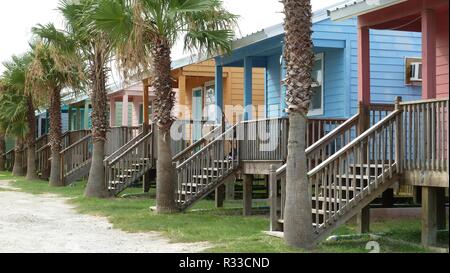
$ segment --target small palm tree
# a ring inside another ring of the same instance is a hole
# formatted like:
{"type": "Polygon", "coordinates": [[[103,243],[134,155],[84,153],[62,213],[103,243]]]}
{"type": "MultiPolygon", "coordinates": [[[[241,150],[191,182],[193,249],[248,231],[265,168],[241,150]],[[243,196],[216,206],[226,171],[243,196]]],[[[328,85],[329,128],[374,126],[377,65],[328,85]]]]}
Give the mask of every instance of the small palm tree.
{"type": "MultiPolygon", "coordinates": [[[[69,0],[62,0],[59,5],[59,9],[62,13],[66,22],[66,31],[71,33],[75,39],[79,52],[86,62],[88,68],[87,82],[91,93],[92,109],[91,120],[92,118],[92,129],[93,145],[92,162],[87,186],[85,192],[85,197],[90,197],[105,198],[111,196],[104,182],[105,178],[104,167],[103,163],[105,155],[105,144],[109,125],[107,113],[107,90],[106,88],[108,76],[110,71],[109,64],[112,60],[117,40],[114,32],[109,32],[97,27],[95,23],[98,15],[98,11],[102,9],[102,5],[104,1],[92,0],[81,0],[77,1],[69,0]]],[[[129,1],[116,1],[120,4],[123,4],[129,1]]],[[[122,14],[114,14],[118,17],[122,14]]]]}
{"type": "Polygon", "coordinates": [[[172,158],[170,130],[175,118],[171,114],[174,106],[175,96],[172,88],[171,69],[171,51],[176,41],[182,38],[186,50],[203,54],[230,52],[237,17],[224,9],[222,0],[137,0],[133,1],[111,0],[100,0],[97,13],[96,22],[98,27],[116,35],[118,46],[118,61],[125,75],[142,72],[149,70],[152,76],[152,82],[156,95],[154,117],[154,123],[158,126],[157,197],[157,213],[170,213],[176,211],[174,170],[172,164],[172,158]]]}
{"type": "Polygon", "coordinates": [[[284,237],[287,244],[296,247],[311,247],[312,241],[311,194],[307,176],[305,130],[310,103],[312,78],[311,74],[314,57],[312,38],[312,17],[311,4],[309,0],[283,0],[285,17],[285,45],[284,56],[286,64],[287,74],[285,83],[287,88],[286,100],[288,108],[290,126],[289,131],[286,182],[286,202],[284,222],[284,237]]]}
{"type": "Polygon", "coordinates": [[[29,72],[27,76],[27,86],[28,90],[41,98],[49,98],[50,104],[49,108],[50,116],[50,120],[49,141],[51,149],[51,170],[49,182],[50,186],[64,186],[60,176],[60,153],[62,146],[61,104],[61,93],[64,88],[71,88],[75,91],[81,89],[84,77],[84,69],[77,53],[74,41],[70,36],[56,29],[53,24],[44,25],[39,25],[32,29],[36,41],[32,47],[32,61],[29,72]]]}
{"type": "Polygon", "coordinates": [[[22,163],[24,147],[24,142],[29,130],[26,119],[28,106],[26,97],[15,91],[10,85],[7,90],[0,95],[0,129],[8,135],[16,137],[15,154],[15,158],[13,168],[13,175],[17,176],[21,176],[25,175],[25,167],[22,163]]]}
{"type": "MultiPolygon", "coordinates": [[[[19,140],[25,131],[26,133],[24,140],[25,147],[27,148],[27,169],[26,178],[29,180],[34,180],[38,178],[37,176],[35,162],[35,135],[36,131],[35,116],[35,104],[37,100],[34,98],[32,93],[25,93],[26,76],[31,60],[30,54],[28,53],[21,56],[13,56],[11,61],[4,63],[6,70],[3,76],[7,83],[11,92],[15,92],[15,94],[8,97],[11,104],[8,107],[5,103],[6,108],[4,113],[4,120],[6,126],[11,130],[11,126],[16,127],[14,131],[19,131],[19,140]],[[26,126],[24,126],[22,118],[25,118],[26,126]],[[9,125],[7,122],[9,118],[12,118],[9,125]],[[17,124],[10,124],[18,122],[17,124]]],[[[21,147],[21,140],[18,142],[21,147]]],[[[18,161],[22,155],[20,153],[18,161]]]]}

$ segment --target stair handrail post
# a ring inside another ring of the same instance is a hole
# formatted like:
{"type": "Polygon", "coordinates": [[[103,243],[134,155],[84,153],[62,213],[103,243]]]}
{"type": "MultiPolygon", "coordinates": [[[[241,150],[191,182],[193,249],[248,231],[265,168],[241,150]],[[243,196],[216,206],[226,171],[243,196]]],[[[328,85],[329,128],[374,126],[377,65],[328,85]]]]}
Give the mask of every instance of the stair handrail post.
{"type": "Polygon", "coordinates": [[[65,183],[64,180],[64,154],[63,152],[59,154],[60,158],[60,178],[63,183],[65,183]]]}
{"type": "MultiPolygon", "coordinates": [[[[365,131],[369,129],[370,119],[370,111],[369,107],[371,106],[366,105],[361,101],[360,100],[358,107],[359,118],[358,121],[357,132],[358,136],[362,135],[365,131]]],[[[366,163],[368,164],[371,162],[363,162],[367,160],[367,155],[368,145],[367,143],[363,145],[363,152],[359,154],[359,156],[358,161],[362,164],[366,163]]]]}
{"type": "Polygon", "coordinates": [[[401,106],[402,98],[403,97],[397,96],[395,102],[395,110],[401,111],[401,113],[397,116],[395,125],[396,123],[395,148],[395,153],[396,169],[397,173],[401,173],[403,168],[402,156],[401,156],[403,149],[402,150],[402,145],[401,134],[403,130],[403,126],[402,122],[403,118],[403,107],[401,106]]]}
{"type": "Polygon", "coordinates": [[[277,195],[277,176],[276,174],[277,170],[275,166],[276,165],[270,165],[269,174],[269,179],[270,201],[270,231],[281,231],[280,226],[278,222],[277,209],[278,204],[277,195]]]}

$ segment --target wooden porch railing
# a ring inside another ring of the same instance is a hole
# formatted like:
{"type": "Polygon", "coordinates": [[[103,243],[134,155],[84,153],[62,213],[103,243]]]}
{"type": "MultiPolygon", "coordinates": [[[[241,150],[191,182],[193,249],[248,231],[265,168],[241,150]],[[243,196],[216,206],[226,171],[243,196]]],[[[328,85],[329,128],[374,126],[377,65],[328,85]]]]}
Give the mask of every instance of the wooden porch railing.
{"type": "MultiPolygon", "coordinates": [[[[239,130],[243,137],[242,142],[246,144],[241,148],[241,160],[270,160],[285,161],[287,157],[287,143],[289,131],[289,122],[288,118],[271,118],[267,119],[247,121],[242,122],[239,130]]],[[[332,118],[312,118],[307,121],[306,141],[308,146],[312,145],[346,121],[346,119],[332,118]]],[[[337,140],[335,144],[338,144],[337,140]]]]}
{"type": "Polygon", "coordinates": [[[153,167],[154,162],[153,157],[154,142],[153,131],[152,131],[145,135],[140,135],[139,139],[136,138],[127,144],[128,148],[124,150],[121,154],[109,158],[109,161],[104,160],[105,168],[105,183],[110,191],[115,195],[117,195],[139,179],[149,170],[153,167]]]}
{"type": "Polygon", "coordinates": [[[107,140],[105,150],[105,155],[109,155],[113,153],[118,149],[123,146],[131,140],[139,135],[142,131],[142,127],[140,126],[135,126],[131,127],[111,127],[107,134],[107,140]]]}
{"type": "Polygon", "coordinates": [[[412,102],[400,103],[403,111],[403,128],[402,139],[404,140],[403,153],[404,168],[409,171],[417,170],[436,171],[448,171],[448,106],[448,98],[442,99],[427,100],[412,102]]]}
{"type": "Polygon", "coordinates": [[[195,142],[179,153],[174,156],[172,160],[174,163],[179,164],[183,162],[189,158],[195,153],[200,150],[212,140],[213,140],[219,135],[222,133],[222,126],[217,126],[217,127],[213,129],[199,140],[195,142]]]}
{"type": "Polygon", "coordinates": [[[60,153],[61,171],[60,177],[66,185],[72,183],[72,179],[66,179],[70,176],[75,172],[79,170],[84,167],[90,166],[92,155],[92,151],[93,145],[92,140],[92,136],[93,135],[89,134],[79,140],[61,151],[60,153]]]}
{"type": "Polygon", "coordinates": [[[192,156],[176,167],[177,177],[177,191],[176,200],[180,210],[186,210],[196,202],[214,190],[218,186],[224,182],[239,166],[240,156],[238,124],[228,129],[205,146],[193,154],[192,156]]]}
{"type": "MultiPolygon", "coordinates": [[[[395,106],[390,104],[371,104],[366,112],[362,106],[360,106],[359,112],[349,119],[345,121],[332,124],[333,130],[311,144],[306,150],[307,164],[308,170],[311,170],[323,162],[350,143],[355,139],[360,131],[361,119],[366,119],[369,124],[376,123],[386,117],[391,112],[394,110],[395,106]],[[368,113],[367,117],[360,113],[368,113]]],[[[278,207],[280,207],[279,214],[276,221],[272,223],[274,227],[276,227],[278,219],[283,219],[284,215],[285,197],[285,186],[286,164],[277,170],[271,170],[272,172],[270,179],[271,183],[276,183],[270,186],[270,188],[275,190],[276,193],[270,192],[275,195],[273,202],[278,204],[278,207]],[[281,192],[277,192],[280,187],[281,192]],[[279,180],[281,184],[277,184],[279,180]]],[[[310,124],[324,124],[324,121],[311,120],[307,122],[310,124]]],[[[310,131],[314,127],[310,125],[308,127],[307,141],[309,136],[317,129],[310,131]]]]}

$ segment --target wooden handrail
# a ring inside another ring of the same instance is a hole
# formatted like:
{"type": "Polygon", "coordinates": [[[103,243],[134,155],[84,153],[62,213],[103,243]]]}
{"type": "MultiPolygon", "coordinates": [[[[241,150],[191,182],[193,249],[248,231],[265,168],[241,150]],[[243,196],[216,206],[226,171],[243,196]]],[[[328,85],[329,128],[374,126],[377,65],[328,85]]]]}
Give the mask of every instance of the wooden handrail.
{"type": "Polygon", "coordinates": [[[120,160],[123,157],[138,146],[140,144],[146,140],[149,137],[153,134],[153,131],[151,131],[141,139],[138,141],[132,146],[125,151],[110,162],[106,162],[108,166],[110,166],[114,164],[120,160]]]}
{"type": "Polygon", "coordinates": [[[218,127],[214,129],[206,135],[199,140],[194,143],[176,155],[172,158],[172,161],[177,161],[181,158],[186,154],[190,152],[199,146],[204,144],[209,136],[214,134],[217,130],[221,129],[222,126],[218,126],[218,127]]]}
{"type": "Polygon", "coordinates": [[[425,103],[440,102],[444,102],[449,100],[448,96],[447,98],[440,98],[430,99],[426,99],[414,101],[399,102],[401,106],[406,105],[422,104],[425,103]]]}
{"type": "Polygon", "coordinates": [[[306,154],[307,154],[311,153],[320,148],[331,140],[339,133],[344,129],[346,129],[354,125],[354,123],[359,121],[358,120],[360,115],[358,114],[357,114],[352,117],[323,137],[305,150],[306,154]]]}
{"type": "Polygon", "coordinates": [[[144,132],[140,132],[136,137],[132,139],[127,143],[116,151],[114,152],[110,155],[104,159],[104,162],[108,162],[109,161],[118,155],[122,154],[123,152],[124,151],[128,149],[132,144],[136,142],[136,139],[140,139],[139,140],[144,136],[144,132]]]}
{"type": "Polygon", "coordinates": [[[48,142],[47,144],[43,146],[39,149],[36,151],[36,153],[41,152],[46,149],[50,147],[50,145],[48,142]]]}
{"type": "Polygon", "coordinates": [[[218,141],[223,138],[224,134],[225,135],[236,128],[239,124],[238,122],[237,124],[232,127],[231,127],[219,136],[217,137],[207,145],[198,151],[197,152],[182,163],[175,168],[179,169],[183,167],[200,154],[211,146],[217,141],[218,141]]]}
{"type": "Polygon", "coordinates": [[[308,172],[308,176],[311,176],[317,173],[329,164],[334,161],[342,155],[348,150],[358,144],[366,138],[366,137],[374,132],[384,125],[390,120],[394,118],[401,113],[402,113],[402,110],[395,110],[375,125],[370,128],[357,137],[352,141],[344,147],[335,153],[327,159],[310,171],[308,172]]]}
{"type": "Polygon", "coordinates": [[[81,143],[85,141],[91,137],[93,136],[90,134],[86,136],[69,146],[61,151],[60,154],[63,154],[69,150],[73,148],[81,143]]]}

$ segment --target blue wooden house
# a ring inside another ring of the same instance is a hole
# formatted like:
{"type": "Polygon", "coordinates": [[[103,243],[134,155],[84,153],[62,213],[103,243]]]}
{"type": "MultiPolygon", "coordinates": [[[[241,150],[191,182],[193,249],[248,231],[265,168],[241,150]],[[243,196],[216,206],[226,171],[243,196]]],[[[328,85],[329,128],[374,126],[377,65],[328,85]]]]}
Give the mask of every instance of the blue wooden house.
{"type": "MultiPolygon", "coordinates": [[[[313,18],[313,38],[315,57],[313,72],[314,84],[312,101],[309,116],[316,118],[347,118],[356,113],[358,105],[357,20],[353,18],[338,22],[331,21],[325,9],[314,13],[313,18]]],[[[252,104],[252,67],[265,68],[265,107],[266,117],[281,117],[285,115],[285,89],[282,83],[285,72],[282,55],[284,38],[283,24],[279,24],[234,41],[232,53],[228,55],[216,57],[216,101],[218,106],[223,107],[222,71],[224,67],[244,67],[244,107],[252,104]]],[[[417,33],[388,30],[371,30],[371,85],[372,103],[393,103],[396,96],[402,96],[403,101],[421,99],[421,83],[409,82],[408,63],[412,60],[417,60],[421,55],[421,34],[417,33]]],[[[243,116],[247,120],[256,119],[249,113],[243,116]]]]}

